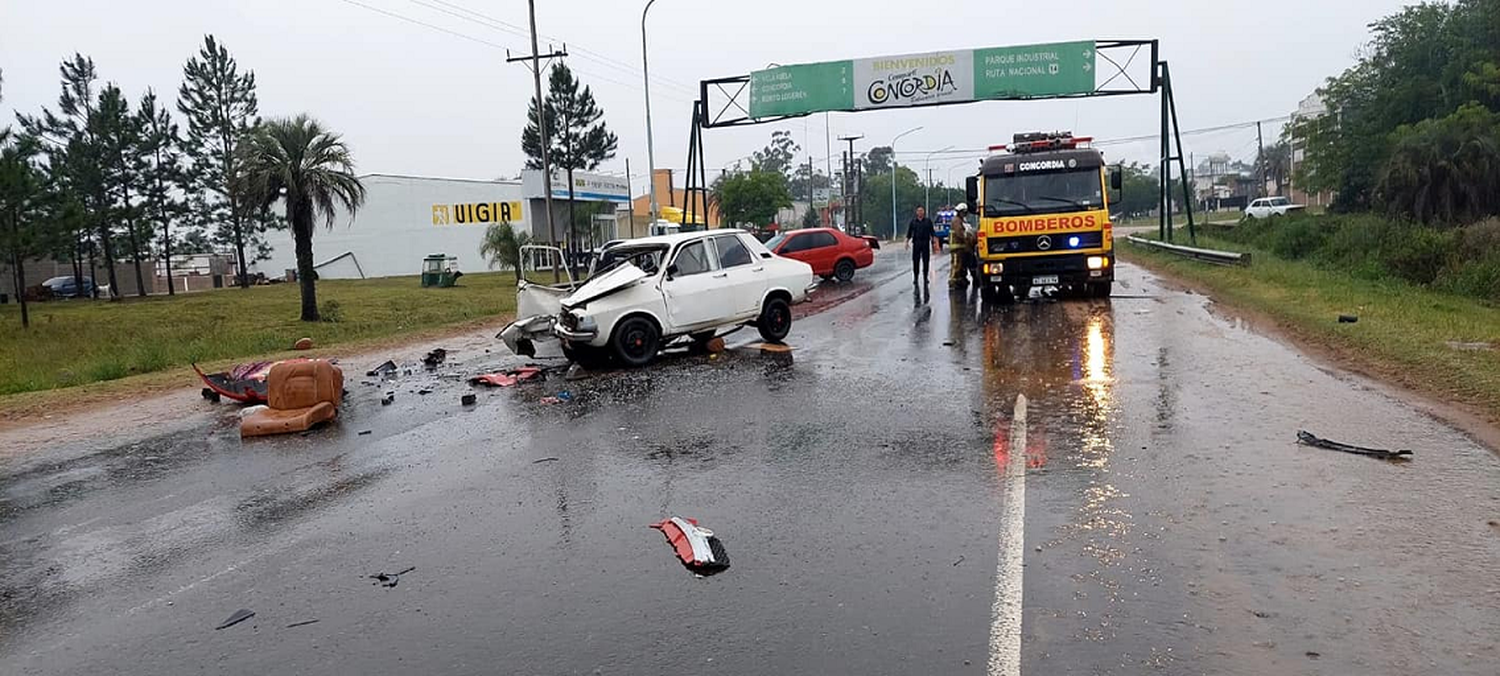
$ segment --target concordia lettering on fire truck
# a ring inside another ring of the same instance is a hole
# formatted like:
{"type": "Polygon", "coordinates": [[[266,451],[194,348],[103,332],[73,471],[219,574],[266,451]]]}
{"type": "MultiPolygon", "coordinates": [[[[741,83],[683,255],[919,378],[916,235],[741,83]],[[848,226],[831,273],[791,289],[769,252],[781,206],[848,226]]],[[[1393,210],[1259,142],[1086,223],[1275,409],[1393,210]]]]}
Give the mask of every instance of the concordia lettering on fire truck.
{"type": "Polygon", "coordinates": [[[1111,291],[1115,264],[1109,208],[1110,199],[1107,184],[1119,190],[1119,172],[1107,178],[1103,154],[1089,145],[1090,139],[1062,132],[1016,134],[1012,144],[990,147],[994,153],[984,160],[978,176],[969,177],[967,196],[973,212],[979,215],[979,254],[987,296],[1004,300],[1028,296],[1034,287],[1055,287],[1068,294],[1107,298],[1111,291]]]}

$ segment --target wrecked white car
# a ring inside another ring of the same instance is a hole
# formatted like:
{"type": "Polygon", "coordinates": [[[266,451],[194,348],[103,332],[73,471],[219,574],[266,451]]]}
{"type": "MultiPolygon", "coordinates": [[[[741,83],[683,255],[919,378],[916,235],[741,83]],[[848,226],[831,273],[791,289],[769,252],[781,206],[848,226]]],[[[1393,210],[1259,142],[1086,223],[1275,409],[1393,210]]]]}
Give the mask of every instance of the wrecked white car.
{"type": "Polygon", "coordinates": [[[524,274],[518,293],[518,320],[500,333],[507,345],[520,354],[533,354],[546,326],[557,339],[565,357],[589,367],[613,359],[628,367],[648,364],[662,348],[682,337],[705,343],[723,331],[751,325],[768,341],[781,341],[791,329],[791,305],[804,301],[815,286],[815,278],[808,264],[774,255],[751,235],[738,231],[706,231],[627,240],[603,251],[588,282],[575,287],[570,277],[548,286],[524,281],[524,274]],[[555,301],[557,310],[550,316],[541,311],[551,310],[555,301]]]}

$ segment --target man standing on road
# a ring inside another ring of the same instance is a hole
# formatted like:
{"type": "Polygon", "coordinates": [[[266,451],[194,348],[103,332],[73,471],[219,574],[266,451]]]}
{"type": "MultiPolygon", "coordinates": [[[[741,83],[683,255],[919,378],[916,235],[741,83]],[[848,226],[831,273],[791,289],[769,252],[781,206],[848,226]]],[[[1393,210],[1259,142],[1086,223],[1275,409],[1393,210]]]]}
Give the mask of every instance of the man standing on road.
{"type": "Polygon", "coordinates": [[[913,277],[914,285],[920,283],[925,284],[931,280],[929,272],[932,242],[934,238],[934,223],[926,217],[925,207],[919,205],[916,209],[916,217],[909,222],[907,236],[907,248],[912,252],[913,277]]]}

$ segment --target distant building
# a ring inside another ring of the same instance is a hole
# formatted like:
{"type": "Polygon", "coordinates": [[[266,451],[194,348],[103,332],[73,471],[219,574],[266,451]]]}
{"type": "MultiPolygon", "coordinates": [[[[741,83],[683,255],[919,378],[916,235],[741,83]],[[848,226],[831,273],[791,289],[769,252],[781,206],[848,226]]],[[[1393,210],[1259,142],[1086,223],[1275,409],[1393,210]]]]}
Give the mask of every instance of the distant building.
{"type": "MultiPolygon", "coordinates": [[[[654,179],[659,208],[669,207],[680,210],[686,219],[689,212],[693,213],[693,221],[710,229],[722,227],[718,207],[709,200],[706,205],[702,194],[695,191],[693,204],[689,204],[685,188],[673,187],[673,173],[671,169],[656,169],[654,179]]],[[[650,214],[650,193],[648,187],[644,193],[632,199],[633,222],[629,229],[631,234],[625,235],[625,227],[621,232],[622,237],[642,237],[649,234],[650,214]]]]}
{"type": "Polygon", "coordinates": [[[1332,201],[1332,193],[1328,191],[1309,193],[1299,185],[1297,179],[1298,171],[1305,159],[1306,153],[1306,140],[1299,135],[1299,128],[1303,123],[1322,118],[1329,112],[1325,101],[1319,93],[1314,92],[1299,102],[1297,109],[1292,115],[1288,126],[1290,139],[1289,171],[1290,175],[1289,198],[1294,202],[1308,205],[1325,206],[1332,201]]]}
{"type": "MultiPolygon", "coordinates": [[[[479,251],[484,232],[491,223],[508,221],[537,235],[537,225],[528,221],[531,213],[520,181],[460,179],[384,174],[369,174],[359,177],[367,192],[365,204],[353,215],[338,213],[330,230],[319,226],[313,238],[315,260],[321,278],[362,278],[420,274],[423,256],[436,252],[456,256],[461,270],[474,272],[488,268],[479,251]]],[[[267,234],[273,249],[269,259],[252,264],[252,271],[261,271],[268,277],[283,278],[296,267],[293,239],[289,231],[274,231],[267,234]]]]}

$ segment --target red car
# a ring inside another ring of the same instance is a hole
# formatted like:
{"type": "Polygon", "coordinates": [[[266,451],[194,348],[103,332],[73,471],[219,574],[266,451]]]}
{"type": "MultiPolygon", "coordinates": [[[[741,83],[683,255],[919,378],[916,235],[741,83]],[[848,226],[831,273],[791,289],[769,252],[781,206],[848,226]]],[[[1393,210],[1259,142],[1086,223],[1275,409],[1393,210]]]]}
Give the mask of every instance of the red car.
{"type": "Polygon", "coordinates": [[[784,232],[765,243],[773,253],[807,263],[813,268],[813,273],[825,279],[836,279],[842,283],[852,280],[856,269],[868,267],[873,264],[874,256],[872,238],[858,238],[832,228],[811,228],[784,232]]]}

